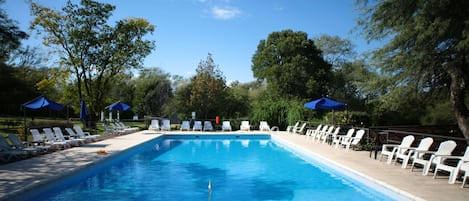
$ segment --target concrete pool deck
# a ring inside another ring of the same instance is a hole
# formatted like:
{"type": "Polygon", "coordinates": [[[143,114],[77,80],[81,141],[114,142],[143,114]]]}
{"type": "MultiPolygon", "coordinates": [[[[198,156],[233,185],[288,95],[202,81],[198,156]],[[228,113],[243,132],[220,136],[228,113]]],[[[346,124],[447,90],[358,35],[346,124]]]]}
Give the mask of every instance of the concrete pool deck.
{"type": "MultiPolygon", "coordinates": [[[[460,181],[452,185],[447,183],[448,179],[447,176],[441,176],[436,179],[432,179],[432,176],[422,176],[421,168],[411,173],[410,168],[402,169],[397,165],[389,165],[369,157],[369,152],[361,151],[348,151],[336,149],[328,145],[308,140],[304,136],[296,135],[292,135],[285,132],[271,132],[273,138],[285,141],[301,149],[316,155],[323,157],[323,159],[349,169],[356,174],[362,175],[372,180],[373,182],[384,185],[397,192],[409,196],[413,199],[418,200],[427,200],[431,201],[435,200],[469,200],[469,187],[462,189],[460,187],[460,181]]],[[[26,193],[31,190],[52,180],[58,179],[69,173],[80,170],[107,158],[114,156],[116,153],[124,151],[137,145],[148,141],[160,136],[161,133],[150,131],[142,131],[131,134],[118,136],[82,146],[52,153],[8,164],[0,165],[0,200],[6,200],[20,194],[26,193]],[[110,153],[103,155],[95,153],[102,148],[110,153]]],[[[205,134],[202,132],[185,132],[174,131],[170,132],[163,132],[169,134],[205,134]]],[[[227,133],[242,134],[239,132],[224,132],[227,133]]],[[[250,132],[253,134],[266,132],[250,132]]]]}

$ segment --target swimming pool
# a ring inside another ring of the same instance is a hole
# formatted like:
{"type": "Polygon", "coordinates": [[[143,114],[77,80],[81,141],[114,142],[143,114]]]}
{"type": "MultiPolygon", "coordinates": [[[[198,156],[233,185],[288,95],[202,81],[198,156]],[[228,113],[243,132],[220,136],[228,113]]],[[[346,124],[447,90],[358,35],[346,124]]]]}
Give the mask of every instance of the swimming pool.
{"type": "Polygon", "coordinates": [[[379,192],[357,180],[346,177],[344,173],[337,171],[299,153],[286,150],[285,144],[271,139],[269,135],[167,135],[144,144],[80,174],[50,185],[21,199],[48,200],[299,200],[363,200],[402,200],[402,198],[383,192],[379,192]]]}

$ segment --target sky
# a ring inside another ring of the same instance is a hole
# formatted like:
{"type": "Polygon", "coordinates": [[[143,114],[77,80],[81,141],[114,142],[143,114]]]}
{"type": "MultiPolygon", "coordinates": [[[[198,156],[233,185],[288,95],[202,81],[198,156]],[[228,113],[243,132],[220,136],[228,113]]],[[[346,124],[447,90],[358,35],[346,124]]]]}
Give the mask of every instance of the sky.
{"type": "MultiPolygon", "coordinates": [[[[100,2],[115,5],[116,9],[109,21],[110,25],[118,20],[130,17],[145,18],[156,27],[155,31],[152,35],[148,35],[147,39],[155,41],[157,47],[144,61],[144,67],[157,67],[172,75],[178,75],[188,78],[194,75],[198,64],[207,58],[209,52],[216,63],[228,82],[237,81],[243,83],[255,80],[251,67],[251,59],[256,50],[260,40],[266,39],[270,33],[289,29],[296,31],[306,32],[311,39],[323,35],[337,36],[351,40],[355,46],[355,50],[360,53],[374,49],[378,45],[366,43],[358,31],[352,31],[355,27],[358,14],[355,10],[354,0],[96,0],[100,2]]],[[[30,14],[28,4],[23,0],[7,0],[1,6],[7,13],[9,18],[18,22],[19,27],[30,34],[29,39],[21,42],[26,45],[43,48],[40,36],[28,29],[29,25],[33,18],[30,14]]],[[[65,5],[66,0],[33,0],[43,5],[59,11],[65,5]]],[[[79,3],[79,0],[71,0],[75,3],[79,3]]]]}

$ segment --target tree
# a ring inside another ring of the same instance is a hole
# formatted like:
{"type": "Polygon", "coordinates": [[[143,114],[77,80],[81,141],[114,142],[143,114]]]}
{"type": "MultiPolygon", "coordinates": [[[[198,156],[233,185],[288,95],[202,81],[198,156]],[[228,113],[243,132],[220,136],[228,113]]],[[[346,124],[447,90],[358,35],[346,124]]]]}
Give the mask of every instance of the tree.
{"type": "Polygon", "coordinates": [[[169,79],[169,75],[157,68],[150,69],[146,69],[142,70],[139,76],[135,81],[135,94],[133,104],[135,108],[137,108],[136,112],[140,114],[151,115],[163,116],[163,112],[162,108],[165,103],[172,97],[172,92],[171,83],[169,79]]]}
{"type": "Polygon", "coordinates": [[[116,22],[114,27],[106,24],[115,7],[109,4],[101,3],[90,0],[82,0],[79,5],[72,4],[70,0],[61,11],[53,10],[31,1],[31,10],[35,18],[30,27],[39,33],[43,35],[43,43],[47,46],[55,47],[59,50],[60,64],[69,70],[72,82],[76,84],[78,100],[84,98],[87,102],[91,114],[95,114],[112,101],[106,99],[114,84],[127,73],[134,69],[140,69],[144,58],[149,55],[154,47],[154,42],[145,40],[144,36],[154,31],[154,26],[144,19],[138,18],[127,18],[116,22]]]}
{"type": "Polygon", "coordinates": [[[364,97],[360,92],[358,84],[357,86],[359,80],[368,79],[363,75],[368,74],[366,69],[364,63],[361,59],[357,59],[357,54],[354,50],[354,45],[347,39],[343,39],[337,36],[322,35],[313,39],[316,45],[322,52],[323,58],[332,65],[332,72],[330,88],[328,90],[328,95],[339,101],[347,103],[347,110],[352,109],[358,109],[363,110],[362,98],[364,97]]]}
{"type": "Polygon", "coordinates": [[[223,110],[224,102],[227,96],[226,89],[225,79],[221,71],[219,70],[217,65],[215,64],[211,54],[209,53],[206,60],[200,62],[196,70],[196,75],[191,78],[191,86],[190,103],[197,113],[201,114],[203,118],[214,117],[220,114],[223,110]]]}
{"type": "MultiPolygon", "coordinates": [[[[3,9],[0,9],[0,62],[5,62],[9,57],[11,52],[15,50],[20,47],[22,39],[26,39],[28,36],[25,32],[20,30],[15,21],[11,20],[3,9]]],[[[5,0],[0,0],[0,4],[4,4],[5,0]]]]}
{"type": "Polygon", "coordinates": [[[381,71],[392,76],[392,85],[397,86],[415,86],[419,92],[442,89],[449,91],[449,97],[458,125],[465,137],[469,140],[469,112],[465,99],[468,94],[469,66],[469,17],[467,13],[469,9],[469,1],[461,1],[419,0],[410,1],[388,0],[377,0],[370,4],[367,0],[359,0],[357,4],[362,13],[357,24],[363,31],[368,40],[390,39],[388,43],[374,53],[381,71]]]}
{"type": "Polygon", "coordinates": [[[334,69],[341,69],[345,64],[349,63],[354,60],[357,54],[354,50],[354,45],[347,39],[343,39],[337,36],[322,35],[313,39],[313,40],[318,49],[320,49],[325,60],[332,65],[334,69]]]}
{"type": "Polygon", "coordinates": [[[285,31],[271,33],[266,40],[261,40],[252,59],[252,69],[257,80],[266,81],[269,93],[275,96],[283,97],[287,98],[298,97],[306,100],[315,97],[320,97],[327,94],[331,73],[331,65],[326,62],[322,57],[321,52],[315,45],[312,39],[308,39],[307,33],[301,32],[294,32],[291,30],[283,30],[285,31]]]}

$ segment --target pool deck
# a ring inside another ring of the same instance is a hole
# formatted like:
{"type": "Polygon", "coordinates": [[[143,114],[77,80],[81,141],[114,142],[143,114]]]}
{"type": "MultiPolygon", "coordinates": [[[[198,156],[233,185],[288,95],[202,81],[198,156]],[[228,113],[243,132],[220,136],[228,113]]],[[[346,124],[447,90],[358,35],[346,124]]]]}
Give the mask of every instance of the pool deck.
{"type": "MultiPolygon", "coordinates": [[[[365,151],[348,151],[336,149],[328,145],[305,139],[305,136],[289,134],[285,132],[272,132],[272,137],[276,139],[289,143],[306,152],[317,156],[330,163],[349,169],[354,173],[368,178],[375,183],[384,185],[396,192],[410,197],[415,200],[444,201],[469,200],[469,184],[466,188],[460,189],[461,182],[449,185],[447,176],[441,176],[436,179],[432,179],[432,176],[422,176],[421,168],[411,173],[409,168],[401,170],[400,165],[390,165],[370,157],[370,153],[365,151]]],[[[142,131],[131,134],[118,136],[82,146],[35,157],[29,159],[3,165],[0,165],[0,200],[7,200],[21,194],[26,193],[36,187],[60,178],[67,174],[74,172],[103,160],[108,159],[120,152],[124,151],[137,145],[153,139],[161,135],[161,133],[152,131],[142,131]],[[104,149],[109,154],[96,154],[99,149],[104,149]]],[[[192,134],[193,132],[185,132],[173,131],[163,133],[174,134],[182,133],[185,134],[192,134]]],[[[224,132],[229,133],[242,134],[238,132],[224,132]]],[[[195,132],[197,134],[203,134],[203,132],[195,132]]],[[[250,132],[253,133],[266,133],[264,132],[250,132]]]]}

